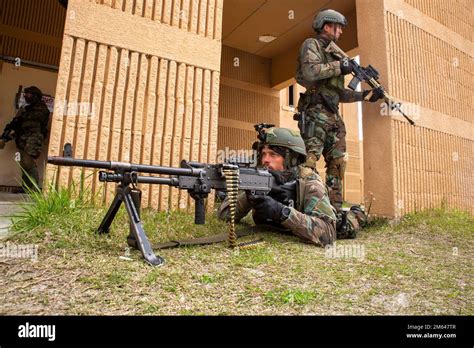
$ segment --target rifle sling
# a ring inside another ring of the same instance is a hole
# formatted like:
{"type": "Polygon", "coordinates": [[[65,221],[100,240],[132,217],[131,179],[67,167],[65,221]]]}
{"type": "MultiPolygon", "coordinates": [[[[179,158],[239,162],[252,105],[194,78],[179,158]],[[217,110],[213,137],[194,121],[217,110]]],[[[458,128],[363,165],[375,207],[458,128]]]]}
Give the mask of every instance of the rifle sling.
{"type": "MultiPolygon", "coordinates": [[[[166,242],[157,244],[153,246],[153,249],[165,249],[185,246],[198,245],[204,245],[222,242],[228,239],[228,232],[214,235],[197,238],[181,240],[171,241],[166,242]]],[[[282,231],[274,226],[264,225],[259,226],[247,226],[243,228],[236,231],[237,237],[242,237],[250,235],[259,232],[267,231],[271,230],[276,231],[282,231]]]]}

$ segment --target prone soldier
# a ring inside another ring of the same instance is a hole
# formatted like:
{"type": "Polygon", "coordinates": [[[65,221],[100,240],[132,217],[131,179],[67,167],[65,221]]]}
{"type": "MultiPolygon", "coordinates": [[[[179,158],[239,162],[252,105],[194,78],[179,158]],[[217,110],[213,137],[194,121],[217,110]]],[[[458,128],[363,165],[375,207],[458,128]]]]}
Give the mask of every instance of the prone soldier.
{"type": "MultiPolygon", "coordinates": [[[[317,173],[311,169],[302,165],[306,159],[305,144],[299,133],[289,129],[271,127],[263,130],[259,137],[260,141],[254,144],[258,154],[258,163],[270,171],[278,183],[283,184],[295,181],[296,185],[296,201],[289,205],[284,193],[272,195],[254,195],[243,192],[238,195],[235,216],[237,222],[243,218],[252,210],[253,221],[258,225],[273,225],[290,231],[304,241],[321,246],[332,244],[336,238],[336,218],[335,211],[330,203],[326,187],[317,173]]],[[[229,201],[227,197],[218,209],[218,217],[225,220],[230,220],[229,201]]]]}

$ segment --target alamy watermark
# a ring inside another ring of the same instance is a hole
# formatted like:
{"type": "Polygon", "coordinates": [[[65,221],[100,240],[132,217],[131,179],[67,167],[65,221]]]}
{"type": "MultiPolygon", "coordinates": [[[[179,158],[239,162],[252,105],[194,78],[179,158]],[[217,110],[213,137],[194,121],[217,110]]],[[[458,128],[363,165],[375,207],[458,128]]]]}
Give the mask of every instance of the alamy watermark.
{"type": "Polygon", "coordinates": [[[362,261],[365,257],[365,246],[362,244],[353,243],[355,244],[349,244],[337,245],[337,242],[334,242],[334,245],[325,245],[325,257],[330,258],[355,258],[362,261]]]}
{"type": "Polygon", "coordinates": [[[257,166],[257,150],[240,149],[236,150],[226,147],[222,150],[217,151],[216,163],[224,163],[230,161],[234,161],[236,162],[249,164],[251,166],[257,166]]]}
{"type": "Polygon", "coordinates": [[[56,111],[58,115],[67,116],[75,116],[77,115],[82,116],[91,117],[91,118],[96,116],[96,106],[94,103],[86,102],[68,102],[65,100],[61,103],[60,101],[56,107],[56,111]]]}
{"type": "Polygon", "coordinates": [[[403,104],[396,102],[391,101],[390,103],[380,103],[380,116],[401,116],[401,113],[397,110],[399,109],[402,111],[412,119],[416,121],[420,118],[421,108],[419,104],[411,103],[403,103],[403,104]]]}
{"type": "Polygon", "coordinates": [[[33,261],[38,261],[38,245],[34,244],[27,244],[23,245],[19,244],[18,245],[8,242],[6,243],[0,243],[0,258],[21,258],[30,259],[33,261]]]}

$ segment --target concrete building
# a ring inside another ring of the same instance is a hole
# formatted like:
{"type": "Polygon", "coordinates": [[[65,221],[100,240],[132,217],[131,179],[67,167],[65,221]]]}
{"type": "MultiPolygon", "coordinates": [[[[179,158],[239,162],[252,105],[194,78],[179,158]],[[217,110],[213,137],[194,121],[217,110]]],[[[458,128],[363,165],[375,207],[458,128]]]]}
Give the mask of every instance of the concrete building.
{"type": "MultiPolygon", "coordinates": [[[[372,193],[375,198],[371,212],[391,217],[444,204],[474,213],[473,175],[474,171],[473,84],[473,3],[469,0],[332,0],[320,0],[69,0],[67,10],[54,0],[4,0],[1,4],[2,27],[0,75],[0,128],[15,114],[14,99],[19,86],[35,85],[55,98],[49,146],[43,155],[61,155],[63,143],[71,142],[77,158],[123,161],[178,167],[181,158],[214,163],[218,149],[248,149],[255,139],[254,124],[264,122],[295,128],[290,105],[296,103],[301,87],[295,85],[294,75],[297,52],[304,39],[313,35],[310,21],[321,8],[328,6],[343,13],[350,22],[338,44],[351,56],[358,56],[362,66],[373,64],[381,74],[380,81],[416,121],[416,126],[411,126],[399,115],[389,115],[388,109],[377,104],[345,104],[341,110],[348,129],[349,164],[345,180],[345,199],[354,202],[364,201],[372,193]]],[[[186,194],[166,187],[143,185],[144,203],[159,209],[185,207],[190,203],[186,194]]],[[[19,171],[14,164],[15,145],[9,144],[0,154],[0,184],[5,188],[16,185],[19,171]]],[[[63,186],[79,178],[82,169],[47,166],[44,177],[47,182],[55,177],[63,186]]],[[[110,197],[114,188],[89,177],[91,188],[110,197]]]]}

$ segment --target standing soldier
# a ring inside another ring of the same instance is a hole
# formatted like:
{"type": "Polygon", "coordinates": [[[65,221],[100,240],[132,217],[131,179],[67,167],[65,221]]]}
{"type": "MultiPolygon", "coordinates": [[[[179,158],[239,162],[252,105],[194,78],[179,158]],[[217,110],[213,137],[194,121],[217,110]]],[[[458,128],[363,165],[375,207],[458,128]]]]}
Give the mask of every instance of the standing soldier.
{"type": "Polygon", "coordinates": [[[309,38],[305,40],[300,49],[297,64],[296,81],[306,88],[306,92],[299,98],[298,108],[300,121],[299,125],[306,147],[308,154],[306,166],[316,169],[316,164],[322,153],[326,162],[326,183],[329,188],[329,195],[331,203],[338,211],[341,209],[343,200],[342,191],[342,185],[347,159],[345,136],[346,132],[344,123],[339,113],[339,102],[348,103],[365,100],[375,102],[382,98],[382,91],[377,89],[359,92],[344,88],[344,75],[350,74],[352,70],[347,58],[338,60],[324,50],[332,40],[336,42],[342,33],[342,28],[348,25],[346,19],[340,12],[328,9],[317,14],[313,21],[313,28],[316,33],[316,38],[309,38]],[[304,116],[304,123],[300,120],[304,116]]]}
{"type": "Polygon", "coordinates": [[[24,171],[22,177],[23,185],[31,189],[40,186],[37,167],[35,160],[40,156],[44,141],[47,137],[49,117],[50,113],[46,105],[42,100],[42,93],[40,89],[34,86],[24,89],[24,95],[27,105],[19,109],[16,115],[13,119],[5,128],[0,140],[0,149],[4,148],[6,142],[14,139],[20,155],[20,165],[24,171]]]}

